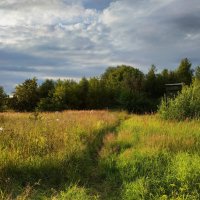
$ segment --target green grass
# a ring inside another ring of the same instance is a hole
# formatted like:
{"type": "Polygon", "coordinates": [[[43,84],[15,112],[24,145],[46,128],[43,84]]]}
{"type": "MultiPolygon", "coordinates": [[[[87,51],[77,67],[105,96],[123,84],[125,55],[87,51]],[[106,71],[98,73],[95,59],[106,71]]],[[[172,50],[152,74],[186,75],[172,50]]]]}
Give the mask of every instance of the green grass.
{"type": "Polygon", "coordinates": [[[115,190],[113,194],[113,199],[178,199],[190,200],[193,199],[200,200],[200,126],[199,121],[170,122],[161,120],[156,116],[132,116],[131,118],[123,122],[118,129],[117,133],[111,133],[104,138],[104,145],[101,151],[100,165],[107,182],[110,182],[110,185],[114,185],[119,191],[115,190]]]}
{"type": "Polygon", "coordinates": [[[68,112],[50,113],[45,113],[41,114],[35,113],[4,113],[0,114],[0,199],[15,199],[22,200],[28,199],[79,200],[101,199],[154,200],[160,199],[163,200],[196,200],[200,199],[200,124],[198,120],[179,122],[162,120],[158,116],[152,115],[136,116],[118,112],[96,111],[66,111],[68,112]]]}

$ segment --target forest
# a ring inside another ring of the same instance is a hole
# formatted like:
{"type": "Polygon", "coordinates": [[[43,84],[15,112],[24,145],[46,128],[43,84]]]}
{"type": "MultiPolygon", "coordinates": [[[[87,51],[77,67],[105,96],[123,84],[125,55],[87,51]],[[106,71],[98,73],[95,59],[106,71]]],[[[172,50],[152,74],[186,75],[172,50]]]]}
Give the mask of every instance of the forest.
{"type": "Polygon", "coordinates": [[[163,69],[160,73],[158,73],[155,65],[152,65],[146,74],[134,67],[123,65],[112,67],[108,67],[104,73],[98,77],[87,78],[83,77],[80,81],[68,80],[57,80],[57,81],[48,79],[39,84],[36,77],[26,80],[22,83],[16,86],[15,89],[10,97],[7,95],[2,86],[0,88],[0,111],[11,110],[23,112],[40,111],[51,111],[74,110],[109,109],[126,110],[131,113],[151,113],[157,111],[159,105],[166,91],[165,84],[176,83],[183,83],[187,86],[191,85],[194,78],[200,76],[200,67],[192,68],[192,64],[189,59],[185,58],[180,61],[179,66],[174,70],[163,69]]]}

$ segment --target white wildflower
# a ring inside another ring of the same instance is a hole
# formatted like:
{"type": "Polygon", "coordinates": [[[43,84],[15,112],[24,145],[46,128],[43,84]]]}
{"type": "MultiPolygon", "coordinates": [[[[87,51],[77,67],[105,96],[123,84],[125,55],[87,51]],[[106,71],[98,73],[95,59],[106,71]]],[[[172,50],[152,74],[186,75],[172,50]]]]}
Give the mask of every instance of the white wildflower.
{"type": "Polygon", "coordinates": [[[3,127],[0,127],[0,132],[3,131],[3,127]]]}

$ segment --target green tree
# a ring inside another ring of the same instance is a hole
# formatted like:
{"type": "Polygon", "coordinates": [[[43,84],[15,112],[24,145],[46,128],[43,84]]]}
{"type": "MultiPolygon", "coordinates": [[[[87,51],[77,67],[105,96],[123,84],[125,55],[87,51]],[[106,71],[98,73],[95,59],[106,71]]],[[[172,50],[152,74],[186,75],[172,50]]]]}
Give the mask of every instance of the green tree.
{"type": "Polygon", "coordinates": [[[79,102],[77,101],[79,100],[77,97],[78,84],[75,81],[71,80],[67,80],[61,81],[63,80],[58,80],[55,86],[55,90],[53,96],[53,102],[56,110],[71,109],[78,109],[79,102]]]}
{"type": "Polygon", "coordinates": [[[43,111],[51,111],[55,110],[55,106],[53,102],[53,96],[55,89],[55,82],[52,80],[46,79],[48,80],[46,80],[39,86],[38,91],[40,100],[39,101],[37,106],[38,110],[43,111]]]}
{"type": "Polygon", "coordinates": [[[107,83],[107,84],[113,87],[117,88],[126,87],[131,89],[132,90],[140,90],[142,85],[142,83],[144,76],[142,72],[138,69],[131,67],[132,66],[120,65],[122,66],[113,67],[109,67],[106,71],[102,76],[102,79],[108,82],[107,83]]]}
{"type": "Polygon", "coordinates": [[[89,82],[84,76],[80,81],[78,85],[78,89],[77,96],[79,100],[79,107],[77,108],[82,109],[87,109],[88,107],[88,96],[89,86],[89,82]]]}
{"type": "Polygon", "coordinates": [[[13,98],[15,101],[14,109],[18,110],[19,111],[32,111],[35,109],[39,99],[38,92],[37,79],[35,78],[31,79],[28,79],[26,80],[21,84],[17,86],[16,85],[15,91],[13,97],[13,98]]]}
{"type": "Polygon", "coordinates": [[[156,69],[155,65],[151,65],[151,69],[150,67],[149,71],[146,76],[145,85],[145,90],[149,97],[153,98],[157,98],[159,95],[158,84],[157,80],[156,69]]]}
{"type": "Polygon", "coordinates": [[[113,67],[109,67],[103,75],[102,74],[102,79],[105,83],[110,92],[110,105],[115,105],[115,107],[117,107],[123,104],[124,105],[122,96],[127,96],[123,94],[136,93],[141,92],[142,88],[143,88],[144,76],[142,72],[138,69],[131,67],[132,66],[120,65],[122,66],[113,67]],[[127,90],[126,91],[126,92],[123,91],[127,90]]]}
{"type": "Polygon", "coordinates": [[[101,79],[97,78],[94,77],[94,78],[89,79],[88,100],[88,108],[93,109],[100,109],[108,107],[108,91],[107,91],[104,83],[101,79]]]}
{"type": "Polygon", "coordinates": [[[176,71],[177,79],[180,82],[182,82],[186,84],[186,85],[190,85],[192,83],[193,71],[191,68],[192,66],[191,62],[186,58],[182,59],[178,68],[176,71]]]}
{"type": "Polygon", "coordinates": [[[0,86],[0,111],[3,111],[5,105],[5,101],[7,96],[2,86],[0,86]]]}
{"type": "Polygon", "coordinates": [[[200,80],[200,66],[197,66],[195,72],[195,78],[199,80],[200,80]]]}
{"type": "Polygon", "coordinates": [[[55,82],[52,80],[46,79],[38,88],[38,93],[40,98],[45,98],[47,97],[52,96],[53,93],[55,89],[55,82]]]}

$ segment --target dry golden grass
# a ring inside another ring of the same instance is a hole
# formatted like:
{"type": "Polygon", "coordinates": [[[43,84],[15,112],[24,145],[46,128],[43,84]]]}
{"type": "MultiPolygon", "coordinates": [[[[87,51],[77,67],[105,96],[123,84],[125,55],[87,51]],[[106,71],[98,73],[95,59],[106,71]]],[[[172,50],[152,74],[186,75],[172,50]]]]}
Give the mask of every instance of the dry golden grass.
{"type": "Polygon", "coordinates": [[[93,164],[91,159],[92,152],[98,149],[100,135],[103,134],[113,127],[117,126],[119,120],[126,115],[123,113],[116,113],[105,111],[63,111],[65,112],[45,113],[0,113],[0,190],[2,198],[6,195],[8,196],[4,199],[9,199],[10,192],[12,193],[11,197],[16,194],[22,192],[18,199],[24,197],[24,200],[35,189],[31,190],[29,189],[39,181],[39,186],[33,186],[37,188],[50,189],[52,187],[58,187],[67,184],[79,182],[82,179],[87,178],[87,167],[89,171],[93,164]]]}

